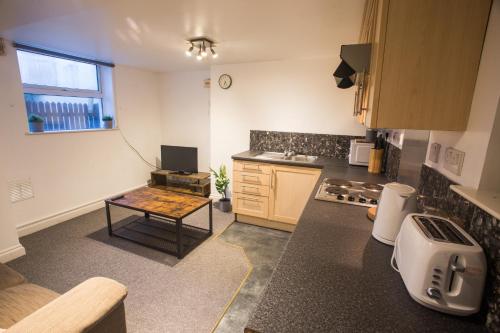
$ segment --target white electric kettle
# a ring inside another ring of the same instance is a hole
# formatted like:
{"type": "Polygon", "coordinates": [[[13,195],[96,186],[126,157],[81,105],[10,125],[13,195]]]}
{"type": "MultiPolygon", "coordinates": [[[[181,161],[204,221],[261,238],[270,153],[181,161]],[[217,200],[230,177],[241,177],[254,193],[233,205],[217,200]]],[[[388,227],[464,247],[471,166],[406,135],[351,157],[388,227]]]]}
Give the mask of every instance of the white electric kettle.
{"type": "Polygon", "coordinates": [[[404,219],[408,214],[416,212],[417,208],[416,199],[416,191],[413,187],[395,182],[385,185],[381,195],[372,232],[372,236],[379,241],[389,245],[393,245],[398,234],[402,223],[404,219]]]}

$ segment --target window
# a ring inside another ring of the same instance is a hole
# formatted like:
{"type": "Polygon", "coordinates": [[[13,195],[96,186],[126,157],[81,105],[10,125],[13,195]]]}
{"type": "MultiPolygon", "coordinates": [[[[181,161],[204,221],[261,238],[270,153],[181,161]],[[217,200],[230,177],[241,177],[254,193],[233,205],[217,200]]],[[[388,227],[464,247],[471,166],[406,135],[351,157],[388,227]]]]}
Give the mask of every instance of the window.
{"type": "MultiPolygon", "coordinates": [[[[112,97],[111,90],[103,91],[103,73],[110,73],[110,69],[104,69],[97,63],[79,61],[36,52],[18,49],[17,53],[26,106],[30,132],[37,132],[41,131],[54,132],[105,128],[110,128],[109,123],[102,120],[105,115],[113,117],[114,111],[112,105],[109,101],[112,97]],[[103,105],[106,105],[107,109],[103,111],[103,105]]],[[[104,84],[105,88],[111,85],[104,84]]],[[[110,74],[108,80],[112,79],[110,74]]]]}

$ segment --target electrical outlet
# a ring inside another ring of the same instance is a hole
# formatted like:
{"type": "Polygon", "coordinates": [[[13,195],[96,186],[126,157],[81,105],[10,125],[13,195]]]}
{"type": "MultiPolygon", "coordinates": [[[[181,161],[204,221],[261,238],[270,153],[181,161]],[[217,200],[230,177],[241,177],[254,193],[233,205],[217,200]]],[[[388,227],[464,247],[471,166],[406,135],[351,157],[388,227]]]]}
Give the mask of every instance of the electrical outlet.
{"type": "Polygon", "coordinates": [[[430,149],[429,156],[429,160],[435,163],[437,163],[439,162],[439,158],[441,146],[439,143],[432,143],[430,149]]]}
{"type": "Polygon", "coordinates": [[[456,149],[452,147],[447,147],[445,153],[445,155],[444,168],[449,171],[459,176],[461,175],[464,160],[465,154],[465,152],[456,149]]]}

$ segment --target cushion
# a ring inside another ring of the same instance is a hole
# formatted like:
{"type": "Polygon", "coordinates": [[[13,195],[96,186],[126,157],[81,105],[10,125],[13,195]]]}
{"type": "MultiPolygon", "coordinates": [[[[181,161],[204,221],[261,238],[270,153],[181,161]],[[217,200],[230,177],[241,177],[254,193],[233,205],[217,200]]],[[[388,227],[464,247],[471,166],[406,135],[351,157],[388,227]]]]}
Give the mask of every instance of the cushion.
{"type": "Polygon", "coordinates": [[[8,328],[14,324],[32,313],[58,297],[57,293],[42,287],[32,284],[25,283],[2,290],[0,290],[0,328],[8,328]]]}
{"type": "Polygon", "coordinates": [[[20,274],[6,265],[1,263],[0,264],[0,290],[1,290],[14,286],[21,284],[25,282],[26,282],[25,278],[20,274]]]}

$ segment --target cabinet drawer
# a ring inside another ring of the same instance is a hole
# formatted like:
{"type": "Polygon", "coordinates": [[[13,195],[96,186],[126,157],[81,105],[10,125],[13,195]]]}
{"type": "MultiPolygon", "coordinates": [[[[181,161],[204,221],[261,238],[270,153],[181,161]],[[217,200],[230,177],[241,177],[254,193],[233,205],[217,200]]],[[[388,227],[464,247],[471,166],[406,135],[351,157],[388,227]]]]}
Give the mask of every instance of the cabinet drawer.
{"type": "Polygon", "coordinates": [[[269,194],[269,187],[265,185],[257,185],[244,183],[236,182],[234,184],[234,192],[244,194],[263,196],[267,197],[269,194]]]}
{"type": "Polygon", "coordinates": [[[271,172],[271,167],[269,164],[244,161],[234,161],[233,166],[235,171],[238,171],[254,173],[265,174],[269,175],[271,172]]]}
{"type": "Polygon", "coordinates": [[[243,183],[255,185],[261,185],[268,186],[270,182],[270,176],[267,174],[263,174],[248,172],[238,171],[234,171],[233,177],[233,181],[234,183],[238,182],[243,183]]]}
{"type": "Polygon", "coordinates": [[[264,197],[251,195],[238,193],[234,193],[233,198],[233,211],[238,214],[241,214],[263,218],[268,218],[268,198],[264,197]]]}

